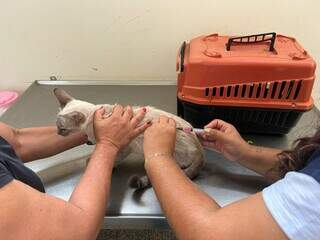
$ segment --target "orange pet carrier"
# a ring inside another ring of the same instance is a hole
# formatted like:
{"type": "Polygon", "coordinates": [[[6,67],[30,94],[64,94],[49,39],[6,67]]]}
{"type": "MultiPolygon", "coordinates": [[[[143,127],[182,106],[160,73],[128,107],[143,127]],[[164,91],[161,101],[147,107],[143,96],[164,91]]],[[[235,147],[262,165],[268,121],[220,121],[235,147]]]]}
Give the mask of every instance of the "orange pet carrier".
{"type": "Polygon", "coordinates": [[[178,114],[191,123],[195,127],[202,127],[213,119],[218,118],[232,123],[242,132],[253,132],[279,134],[287,133],[296,123],[304,111],[310,110],[313,106],[313,101],[311,94],[315,76],[316,63],[294,38],[271,33],[262,34],[231,38],[214,34],[193,39],[188,43],[183,43],[180,49],[177,60],[178,82],[177,94],[178,98],[178,114]]]}

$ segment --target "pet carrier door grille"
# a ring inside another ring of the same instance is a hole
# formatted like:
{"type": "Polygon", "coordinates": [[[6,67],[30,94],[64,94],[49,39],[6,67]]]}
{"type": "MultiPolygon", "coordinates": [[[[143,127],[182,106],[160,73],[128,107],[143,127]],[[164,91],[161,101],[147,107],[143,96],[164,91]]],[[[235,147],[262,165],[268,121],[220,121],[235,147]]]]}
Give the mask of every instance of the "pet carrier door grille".
{"type": "Polygon", "coordinates": [[[209,88],[204,88],[204,95],[207,97],[211,97],[212,100],[220,98],[251,99],[273,99],[285,101],[289,101],[296,100],[299,96],[302,84],[302,80],[293,80],[289,81],[278,81],[274,82],[252,83],[244,84],[228,85],[220,86],[209,88]]]}

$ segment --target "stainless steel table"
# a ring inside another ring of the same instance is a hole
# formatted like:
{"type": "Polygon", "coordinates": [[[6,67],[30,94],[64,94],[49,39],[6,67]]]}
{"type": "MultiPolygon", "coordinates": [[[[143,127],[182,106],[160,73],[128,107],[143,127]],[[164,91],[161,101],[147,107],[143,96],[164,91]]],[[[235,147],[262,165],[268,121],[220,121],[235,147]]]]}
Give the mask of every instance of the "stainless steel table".
{"type": "MultiPolygon", "coordinates": [[[[13,107],[2,116],[0,120],[16,127],[27,127],[54,124],[55,116],[58,111],[58,104],[53,95],[53,88],[58,87],[66,89],[75,97],[95,103],[118,103],[136,105],[152,105],[176,114],[176,87],[174,81],[142,81],[138,82],[126,81],[73,81],[69,82],[63,81],[36,81],[26,90],[13,107]]],[[[110,229],[166,229],[168,226],[152,188],[138,192],[127,187],[128,178],[134,173],[143,174],[143,162],[127,161],[115,168],[113,173],[111,195],[103,227],[110,229]]],[[[217,200],[222,206],[246,197],[263,189],[267,184],[262,177],[253,172],[225,159],[215,152],[206,151],[207,162],[203,170],[195,180],[199,187],[217,200]]],[[[30,163],[28,166],[38,173],[44,182],[47,193],[67,201],[84,170],[85,160],[92,150],[93,146],[81,146],[52,157],[30,163]]],[[[319,122],[319,111],[314,109],[303,115],[296,127],[288,134],[284,136],[269,136],[255,135],[245,136],[247,140],[252,140],[254,144],[280,148],[287,148],[292,141],[298,137],[312,133],[319,122]]]]}

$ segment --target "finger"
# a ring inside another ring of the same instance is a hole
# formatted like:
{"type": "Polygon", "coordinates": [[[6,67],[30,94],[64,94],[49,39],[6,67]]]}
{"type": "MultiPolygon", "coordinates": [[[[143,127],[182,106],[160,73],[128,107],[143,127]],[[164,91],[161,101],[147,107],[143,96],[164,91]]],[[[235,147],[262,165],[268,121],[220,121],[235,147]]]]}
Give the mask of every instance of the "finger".
{"type": "Polygon", "coordinates": [[[176,122],[173,118],[169,118],[168,123],[169,121],[169,125],[172,125],[170,126],[176,127],[176,122]]]}
{"type": "Polygon", "coordinates": [[[201,140],[203,141],[200,141],[201,144],[206,147],[212,147],[213,143],[209,141],[201,140]]]}
{"type": "Polygon", "coordinates": [[[133,132],[133,134],[134,138],[141,134],[142,133],[149,127],[153,124],[151,122],[147,122],[143,124],[142,125],[135,128],[133,132]]]}
{"type": "Polygon", "coordinates": [[[133,111],[131,106],[126,106],[125,110],[123,114],[123,117],[128,120],[130,120],[131,119],[133,115],[133,111]]]}
{"type": "Polygon", "coordinates": [[[159,119],[157,118],[153,118],[151,121],[152,124],[158,123],[159,119]]]}
{"type": "Polygon", "coordinates": [[[112,116],[119,116],[117,117],[122,116],[124,109],[122,106],[117,104],[116,106],[115,104],[113,111],[112,116]]]}
{"type": "Polygon", "coordinates": [[[105,109],[102,105],[100,108],[95,111],[94,115],[94,119],[97,120],[103,119],[103,115],[105,114],[105,109]]]}
{"type": "Polygon", "coordinates": [[[195,131],[195,133],[199,139],[206,139],[206,133],[202,131],[195,131]]]}
{"type": "Polygon", "coordinates": [[[209,130],[204,133],[204,139],[208,141],[217,141],[224,142],[228,140],[228,135],[225,133],[221,131],[214,129],[207,129],[209,130]]]}
{"type": "Polygon", "coordinates": [[[142,108],[131,120],[131,124],[134,128],[135,127],[144,119],[146,112],[146,108],[142,108]]]}
{"type": "Polygon", "coordinates": [[[158,116],[156,119],[155,117],[152,121],[152,124],[156,124],[160,123],[160,119],[158,116]]]}
{"type": "Polygon", "coordinates": [[[169,119],[168,117],[161,115],[159,118],[159,122],[162,123],[168,123],[169,119]]]}
{"type": "Polygon", "coordinates": [[[217,127],[219,123],[219,119],[215,119],[212,121],[203,128],[217,128],[217,127]]]}
{"type": "Polygon", "coordinates": [[[215,119],[212,121],[203,128],[221,129],[224,128],[231,126],[232,125],[220,119],[215,119]]]}
{"type": "Polygon", "coordinates": [[[219,152],[216,147],[216,146],[213,142],[207,141],[200,141],[201,145],[208,148],[215,150],[217,152],[219,152]]]}

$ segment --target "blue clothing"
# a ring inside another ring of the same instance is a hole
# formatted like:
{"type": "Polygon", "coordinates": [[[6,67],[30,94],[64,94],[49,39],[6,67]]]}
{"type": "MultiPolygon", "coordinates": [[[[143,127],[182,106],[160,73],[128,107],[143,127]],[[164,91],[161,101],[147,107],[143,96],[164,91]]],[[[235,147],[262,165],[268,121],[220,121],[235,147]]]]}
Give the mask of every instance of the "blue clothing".
{"type": "Polygon", "coordinates": [[[320,151],[315,152],[307,163],[306,167],[297,172],[290,172],[286,174],[284,178],[264,189],[262,193],[264,201],[272,216],[289,239],[306,240],[316,240],[320,239],[320,151]]]}
{"type": "Polygon", "coordinates": [[[14,179],[18,180],[42,192],[46,192],[45,191],[44,187],[40,179],[33,171],[26,167],[18,157],[12,147],[5,139],[0,136],[0,188],[7,184],[14,179]]]}
{"type": "Polygon", "coordinates": [[[310,159],[307,163],[306,167],[299,171],[300,172],[308,175],[312,177],[320,184],[320,149],[313,154],[312,155],[310,159]]]}

